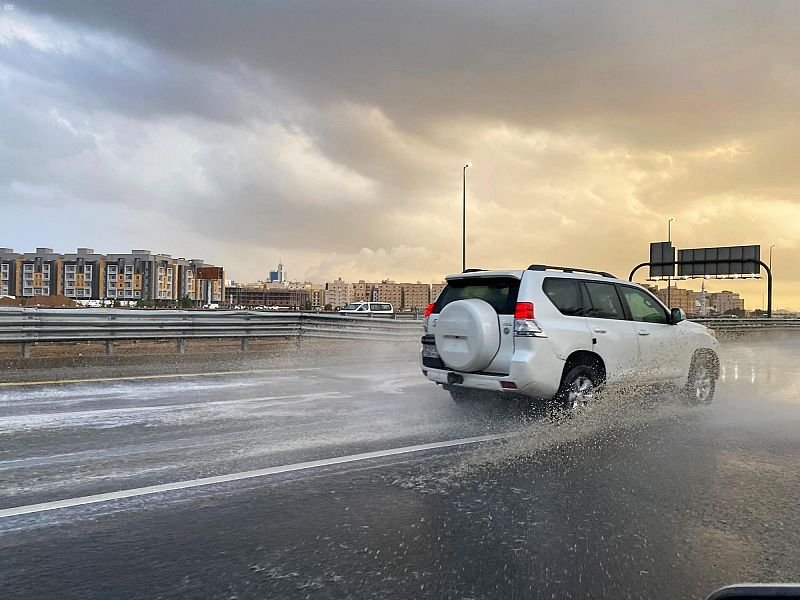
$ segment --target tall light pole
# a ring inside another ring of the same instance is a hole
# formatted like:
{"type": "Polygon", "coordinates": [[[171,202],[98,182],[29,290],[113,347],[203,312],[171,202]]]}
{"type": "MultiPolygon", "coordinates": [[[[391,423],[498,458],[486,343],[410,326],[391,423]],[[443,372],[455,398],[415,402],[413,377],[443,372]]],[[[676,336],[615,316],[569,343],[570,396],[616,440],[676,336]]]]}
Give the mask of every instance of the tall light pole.
{"type": "Polygon", "coordinates": [[[463,195],[462,212],[462,272],[466,270],[466,169],[472,165],[469,161],[464,165],[462,173],[463,177],[462,190],[463,195]]]}
{"type": "MultiPolygon", "coordinates": [[[[668,278],[667,301],[667,308],[671,310],[671,274],[668,278]]],[[[668,223],[668,241],[671,245],[671,223],[676,219],[672,218],[669,218],[668,223]]],[[[674,269],[674,264],[670,266],[670,274],[674,269]]]]}

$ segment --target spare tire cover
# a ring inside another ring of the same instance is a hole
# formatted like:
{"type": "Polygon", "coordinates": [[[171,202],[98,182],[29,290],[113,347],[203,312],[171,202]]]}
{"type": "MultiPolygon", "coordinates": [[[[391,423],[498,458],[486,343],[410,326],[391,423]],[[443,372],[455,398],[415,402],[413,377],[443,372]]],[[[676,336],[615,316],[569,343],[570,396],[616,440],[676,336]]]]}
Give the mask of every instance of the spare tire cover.
{"type": "Polygon", "coordinates": [[[500,342],[500,335],[498,317],[493,307],[481,299],[466,299],[450,303],[443,309],[435,323],[435,344],[440,357],[447,366],[455,370],[468,372],[484,370],[489,365],[499,350],[500,342]]]}

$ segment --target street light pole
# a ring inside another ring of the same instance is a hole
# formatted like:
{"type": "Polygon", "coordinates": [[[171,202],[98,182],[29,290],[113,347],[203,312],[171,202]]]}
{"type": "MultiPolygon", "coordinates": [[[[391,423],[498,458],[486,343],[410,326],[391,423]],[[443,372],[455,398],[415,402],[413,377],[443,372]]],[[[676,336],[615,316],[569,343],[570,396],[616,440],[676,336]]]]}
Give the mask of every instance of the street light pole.
{"type": "Polygon", "coordinates": [[[769,248],[769,262],[768,260],[770,271],[772,268],[772,253],[773,249],[775,246],[775,244],[771,244],[769,248]]]}
{"type": "Polygon", "coordinates": [[[466,170],[470,165],[469,161],[464,165],[462,173],[463,177],[462,184],[462,227],[462,272],[466,270],[466,170]]]}
{"type": "MultiPolygon", "coordinates": [[[[668,278],[667,301],[667,308],[671,310],[671,274],[668,278]]],[[[668,221],[668,241],[671,245],[671,224],[674,220],[674,218],[670,218],[668,221]]],[[[674,271],[674,264],[669,268],[674,271]]],[[[674,256],[673,261],[674,263],[674,256]]]]}

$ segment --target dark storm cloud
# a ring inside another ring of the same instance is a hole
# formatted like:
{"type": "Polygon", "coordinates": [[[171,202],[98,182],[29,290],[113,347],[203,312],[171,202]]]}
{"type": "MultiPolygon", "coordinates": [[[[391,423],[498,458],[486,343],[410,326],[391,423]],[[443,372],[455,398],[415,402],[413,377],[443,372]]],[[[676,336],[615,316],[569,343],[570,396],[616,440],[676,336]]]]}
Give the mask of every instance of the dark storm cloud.
{"type": "Polygon", "coordinates": [[[549,127],[579,123],[626,133],[640,143],[687,142],[678,138],[700,125],[711,135],[723,135],[743,125],[740,118],[762,108],[766,99],[775,113],[795,113],[796,91],[784,100],[777,97],[790,91],[776,71],[797,66],[786,50],[800,51],[796,30],[800,8],[797,2],[474,2],[176,2],[58,2],[33,2],[31,6],[46,13],[136,39],[142,44],[198,62],[223,67],[232,59],[266,71],[313,102],[324,103],[343,99],[381,107],[393,120],[421,126],[442,117],[467,116],[549,127]]]}

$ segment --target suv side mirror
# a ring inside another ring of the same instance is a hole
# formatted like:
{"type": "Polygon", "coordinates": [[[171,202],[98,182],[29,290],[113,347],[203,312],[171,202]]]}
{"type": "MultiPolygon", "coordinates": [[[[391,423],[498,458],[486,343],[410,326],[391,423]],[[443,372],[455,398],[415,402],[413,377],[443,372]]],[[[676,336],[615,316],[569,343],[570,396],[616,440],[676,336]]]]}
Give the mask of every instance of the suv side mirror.
{"type": "Polygon", "coordinates": [[[670,323],[674,325],[682,321],[686,320],[686,316],[683,310],[679,308],[672,308],[670,316],[670,323]]]}

